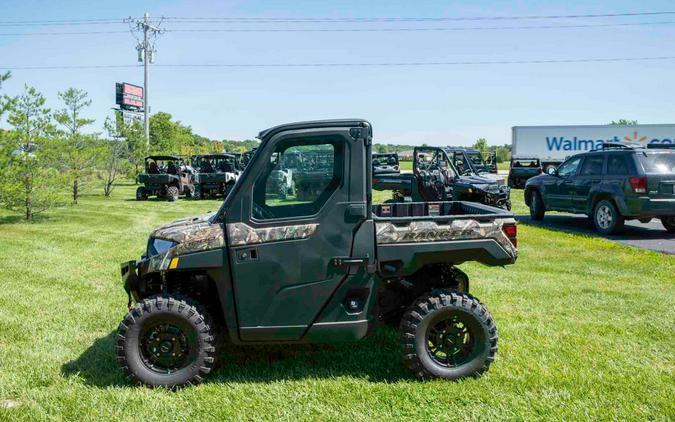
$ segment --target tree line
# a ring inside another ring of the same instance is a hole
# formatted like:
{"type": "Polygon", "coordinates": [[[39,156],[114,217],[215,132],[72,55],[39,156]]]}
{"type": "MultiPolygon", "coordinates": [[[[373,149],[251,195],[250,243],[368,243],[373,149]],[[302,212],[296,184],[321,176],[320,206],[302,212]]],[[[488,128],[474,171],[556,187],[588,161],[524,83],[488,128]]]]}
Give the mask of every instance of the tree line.
{"type": "Polygon", "coordinates": [[[0,129],[0,206],[23,214],[28,221],[51,207],[77,203],[83,192],[102,188],[103,195],[110,196],[120,178],[134,179],[144,169],[144,157],[151,154],[170,154],[187,155],[228,150],[244,152],[258,143],[254,141],[215,141],[194,133],[190,127],[174,120],[170,113],[158,112],[150,117],[150,140],[146,142],[141,121],[126,122],[118,113],[103,120],[104,133],[91,130],[95,120],[86,113],[92,102],[86,91],[70,87],[58,94],[59,106],[55,109],[48,107],[46,97],[34,87],[26,85],[21,93],[11,96],[3,92],[3,85],[12,75],[8,72],[0,75],[0,121],[6,120],[9,130],[0,129]]]}

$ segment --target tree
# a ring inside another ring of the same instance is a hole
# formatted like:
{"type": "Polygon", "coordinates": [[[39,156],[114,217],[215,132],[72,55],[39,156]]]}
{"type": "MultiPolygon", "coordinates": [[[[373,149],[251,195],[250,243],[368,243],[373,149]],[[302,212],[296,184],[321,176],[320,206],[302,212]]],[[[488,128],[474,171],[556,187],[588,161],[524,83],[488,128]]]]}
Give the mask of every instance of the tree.
{"type": "Polygon", "coordinates": [[[61,189],[63,185],[60,173],[55,169],[49,167],[46,158],[49,150],[48,139],[54,132],[50,109],[45,107],[46,98],[33,87],[25,86],[24,93],[12,101],[9,108],[8,122],[14,127],[10,142],[4,144],[5,151],[4,160],[0,177],[0,202],[7,208],[14,210],[24,210],[27,221],[33,220],[34,215],[62,203],[61,189]]]}
{"type": "Polygon", "coordinates": [[[473,144],[473,148],[479,150],[484,158],[488,156],[489,150],[489,148],[487,142],[485,138],[480,138],[473,144]]]}
{"type": "Polygon", "coordinates": [[[82,111],[91,105],[91,101],[85,91],[69,87],[65,92],[59,92],[58,95],[65,107],[54,114],[56,121],[65,128],[65,138],[62,142],[61,148],[57,148],[59,161],[64,167],[72,182],[72,201],[76,205],[85,183],[90,180],[94,173],[93,169],[96,159],[96,146],[94,137],[81,134],[82,128],[93,123],[94,119],[82,118],[82,111]]]}
{"type": "Polygon", "coordinates": [[[124,170],[125,164],[129,163],[126,159],[128,156],[129,147],[127,141],[121,137],[117,129],[118,125],[109,118],[105,119],[104,126],[109,137],[108,139],[101,140],[101,165],[105,175],[104,186],[104,196],[109,197],[114,189],[116,180],[124,170]]]}
{"type": "Polygon", "coordinates": [[[624,125],[631,126],[639,124],[637,120],[633,120],[625,119],[621,118],[623,119],[618,119],[617,121],[613,121],[608,124],[611,125],[615,126],[619,125],[624,125]]]}
{"type": "MultiPolygon", "coordinates": [[[[10,98],[5,95],[6,96],[0,97],[0,118],[8,108],[11,102],[11,98],[10,98]]],[[[2,88],[2,84],[11,77],[11,72],[7,71],[6,73],[2,74],[0,74],[0,89],[2,88]]]]}

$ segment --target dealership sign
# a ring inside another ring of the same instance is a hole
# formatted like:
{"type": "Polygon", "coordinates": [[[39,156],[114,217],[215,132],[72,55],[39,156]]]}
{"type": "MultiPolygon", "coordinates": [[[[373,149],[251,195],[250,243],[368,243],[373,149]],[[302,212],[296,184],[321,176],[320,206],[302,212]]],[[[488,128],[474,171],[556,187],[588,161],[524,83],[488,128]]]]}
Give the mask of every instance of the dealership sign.
{"type": "Polygon", "coordinates": [[[138,111],[143,110],[144,104],[144,91],[143,87],[127,83],[116,83],[116,104],[120,106],[120,109],[138,111]]]}

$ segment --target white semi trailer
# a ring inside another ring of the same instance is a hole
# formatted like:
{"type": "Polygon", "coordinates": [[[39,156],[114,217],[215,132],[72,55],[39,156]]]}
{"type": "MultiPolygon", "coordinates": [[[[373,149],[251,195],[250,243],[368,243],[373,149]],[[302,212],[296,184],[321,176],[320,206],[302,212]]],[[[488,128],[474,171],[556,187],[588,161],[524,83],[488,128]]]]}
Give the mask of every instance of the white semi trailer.
{"type": "Polygon", "coordinates": [[[549,167],[556,167],[569,156],[599,148],[604,143],[609,142],[645,146],[650,143],[675,144],[675,124],[645,124],[643,125],[589,125],[567,126],[516,126],[512,128],[512,156],[517,157],[536,157],[540,159],[544,172],[547,172],[549,167]]]}

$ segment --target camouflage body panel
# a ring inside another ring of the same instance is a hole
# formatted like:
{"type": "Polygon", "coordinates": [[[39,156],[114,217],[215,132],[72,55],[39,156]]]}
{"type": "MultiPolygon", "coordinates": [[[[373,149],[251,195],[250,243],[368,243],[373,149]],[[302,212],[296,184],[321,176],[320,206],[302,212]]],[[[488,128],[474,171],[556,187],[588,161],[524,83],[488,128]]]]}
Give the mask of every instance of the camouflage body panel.
{"type": "Polygon", "coordinates": [[[242,223],[227,224],[228,238],[232,246],[239,246],[289,240],[305,239],[313,235],[317,228],[318,224],[309,224],[282,226],[263,228],[254,228],[242,223]]]}
{"type": "Polygon", "coordinates": [[[517,257],[517,251],[502,229],[504,224],[515,224],[515,219],[509,218],[507,219],[496,219],[483,223],[474,219],[456,219],[447,224],[439,224],[434,221],[412,221],[403,226],[394,224],[390,222],[376,222],[376,236],[378,244],[406,243],[423,242],[493,238],[507,251],[517,257]]]}
{"type": "Polygon", "coordinates": [[[211,223],[210,220],[213,214],[203,216],[187,218],[178,220],[163,226],[152,232],[151,237],[173,241],[176,244],[170,248],[165,253],[156,255],[150,258],[150,269],[159,270],[165,270],[169,263],[170,259],[176,256],[194,252],[203,251],[225,247],[224,230],[224,225],[221,223],[211,223]]]}

